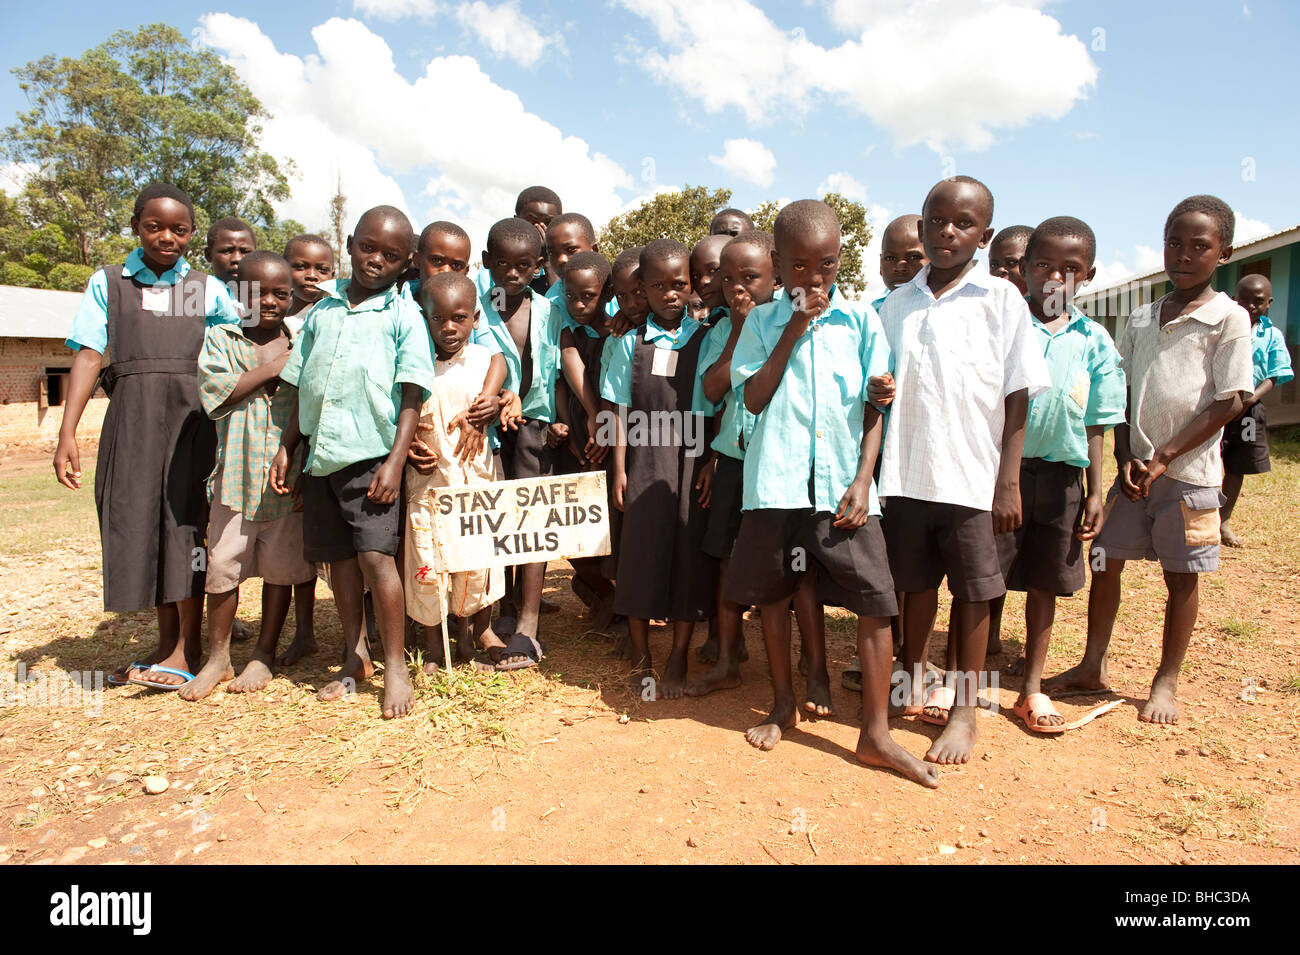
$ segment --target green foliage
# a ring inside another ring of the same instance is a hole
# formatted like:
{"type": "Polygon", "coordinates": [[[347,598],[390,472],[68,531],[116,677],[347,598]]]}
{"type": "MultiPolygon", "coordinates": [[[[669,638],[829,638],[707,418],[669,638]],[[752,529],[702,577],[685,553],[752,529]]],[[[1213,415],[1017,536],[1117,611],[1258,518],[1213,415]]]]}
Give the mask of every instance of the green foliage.
{"type": "Polygon", "coordinates": [[[49,288],[67,291],[83,291],[95,269],[91,266],[65,262],[52,267],[46,277],[47,284],[49,288]]]}
{"type": "Polygon", "coordinates": [[[719,209],[726,207],[732,192],[724,188],[711,191],[702,186],[684,186],[681,191],[660,193],[639,207],[612,219],[600,231],[599,242],[601,250],[611,261],[625,249],[645,244],[658,238],[676,238],[691,247],[707,234],[711,219],[719,209]]]}
{"type": "MultiPolygon", "coordinates": [[[[680,192],[660,193],[639,207],[614,218],[600,231],[600,248],[611,260],[625,249],[663,237],[677,238],[691,247],[708,233],[709,223],[718,210],[727,206],[732,194],[729,189],[709,190],[705,187],[686,186],[680,192]]],[[[834,209],[840,220],[842,241],[838,285],[847,295],[859,292],[867,285],[863,269],[863,254],[872,237],[865,206],[836,193],[830,193],[821,198],[834,209]]],[[[757,229],[770,232],[779,210],[775,200],[766,200],[750,213],[757,229]]]]}
{"type": "MultiPolygon", "coordinates": [[[[8,161],[22,163],[30,172],[21,196],[0,206],[0,262],[25,266],[6,273],[15,278],[50,275],[64,263],[90,268],[122,257],[135,243],[125,237],[137,191],[152,180],[170,181],[191,194],[203,227],[213,217],[235,213],[272,234],[278,229],[272,203],[288,197],[287,167],[258,148],[264,109],[231,68],[212,51],[195,48],[176,28],[160,23],[118,33],[77,58],[46,55],[14,70],[29,105],[0,136],[0,147],[8,161]]],[[[57,281],[64,284],[80,273],[61,268],[57,281]]],[[[190,250],[191,257],[201,251],[201,234],[190,250]]]]}
{"type": "Polygon", "coordinates": [[[15,262],[0,263],[0,284],[36,288],[42,288],[46,287],[44,278],[41,274],[26,266],[15,262]]]}

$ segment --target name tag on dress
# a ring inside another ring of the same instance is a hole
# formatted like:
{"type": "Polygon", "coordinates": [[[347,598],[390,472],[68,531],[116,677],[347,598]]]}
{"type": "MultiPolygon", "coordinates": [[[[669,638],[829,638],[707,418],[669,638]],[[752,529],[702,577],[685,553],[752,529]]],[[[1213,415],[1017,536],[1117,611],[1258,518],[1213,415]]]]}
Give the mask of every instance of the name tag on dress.
{"type": "Polygon", "coordinates": [[[162,316],[170,310],[171,300],[171,289],[167,287],[146,287],[141,289],[142,308],[162,316]]]}
{"type": "Polygon", "coordinates": [[[676,370],[679,354],[676,350],[661,348],[655,348],[652,363],[651,373],[656,376],[667,377],[673,376],[676,370]]]}

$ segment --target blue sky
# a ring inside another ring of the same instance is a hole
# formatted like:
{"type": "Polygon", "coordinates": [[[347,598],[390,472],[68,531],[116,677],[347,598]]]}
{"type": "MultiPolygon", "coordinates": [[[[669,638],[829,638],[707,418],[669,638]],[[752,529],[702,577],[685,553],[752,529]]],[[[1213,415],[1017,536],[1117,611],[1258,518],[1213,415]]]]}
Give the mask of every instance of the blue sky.
{"type": "MultiPolygon", "coordinates": [[[[1161,225],[1172,203],[1196,191],[1218,194],[1235,208],[1244,237],[1300,223],[1300,192],[1295,185],[1300,134],[1289,92],[1300,17],[1295,5],[1269,2],[1133,3],[829,0],[776,5],[744,0],[646,0],[585,4],[524,0],[340,0],[321,3],[164,4],[138,0],[128,8],[99,3],[35,5],[0,40],[0,58],[8,70],[46,53],[77,55],[118,29],[163,19],[227,57],[271,111],[266,148],[295,162],[294,196],[284,211],[314,228],[323,225],[332,176],[341,173],[353,215],[377,201],[397,201],[421,224],[435,217],[455,217],[479,244],[490,222],[511,212],[516,190],[538,181],[558,189],[568,210],[587,212],[597,224],[653,191],[689,183],[732,187],[735,205],[751,208],[766,198],[800,198],[829,185],[865,202],[878,220],[916,210],[931,183],[952,171],[978,176],[994,189],[997,227],[1069,213],[1086,219],[1098,233],[1102,280],[1157,264],[1161,225]]],[[[25,102],[12,75],[0,80],[0,109],[7,121],[25,102]]]]}

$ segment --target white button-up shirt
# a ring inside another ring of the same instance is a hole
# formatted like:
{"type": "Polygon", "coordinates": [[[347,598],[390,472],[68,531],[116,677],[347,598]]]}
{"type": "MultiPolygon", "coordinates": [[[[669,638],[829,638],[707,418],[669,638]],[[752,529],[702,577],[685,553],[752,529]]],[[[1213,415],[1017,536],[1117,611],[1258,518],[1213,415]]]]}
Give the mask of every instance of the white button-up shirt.
{"type": "Polygon", "coordinates": [[[991,511],[1003,438],[1006,396],[1025,388],[1031,398],[1051,387],[1049,372],[1031,326],[1032,318],[1025,300],[1009,281],[991,276],[979,263],[937,300],[927,286],[929,266],[891,293],[881,307],[880,316],[893,355],[896,392],[885,430],[879,491],[881,498],[899,496],[991,511]]]}

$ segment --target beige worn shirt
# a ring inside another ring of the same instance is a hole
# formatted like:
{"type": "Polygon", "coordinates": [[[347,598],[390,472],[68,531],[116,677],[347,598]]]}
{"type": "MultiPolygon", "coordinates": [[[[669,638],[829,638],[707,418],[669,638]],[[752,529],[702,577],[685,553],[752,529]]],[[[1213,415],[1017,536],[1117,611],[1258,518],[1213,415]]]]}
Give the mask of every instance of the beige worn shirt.
{"type": "MultiPolygon", "coordinates": [[[[1253,391],[1251,326],[1246,311],[1222,291],[1191,314],[1180,317],[1160,328],[1159,315],[1164,298],[1135,310],[1122,331],[1117,346],[1129,388],[1130,447],[1134,456],[1146,462],[1213,402],[1230,398],[1236,392],[1248,397],[1253,391]]],[[[1202,487],[1221,486],[1220,433],[1171,462],[1166,473],[1174,479],[1202,487]]]]}

